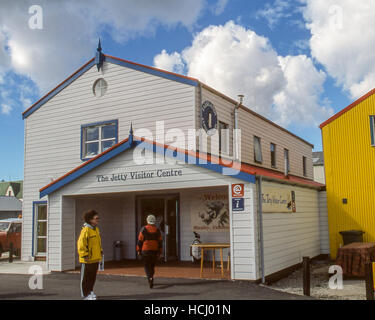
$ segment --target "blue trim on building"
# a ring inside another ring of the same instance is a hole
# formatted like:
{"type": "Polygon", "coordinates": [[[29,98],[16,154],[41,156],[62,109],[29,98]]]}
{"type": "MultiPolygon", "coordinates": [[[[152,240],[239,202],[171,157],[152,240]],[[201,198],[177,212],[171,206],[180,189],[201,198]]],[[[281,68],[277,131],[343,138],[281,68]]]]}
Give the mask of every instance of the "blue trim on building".
{"type": "MultiPolygon", "coordinates": [[[[40,192],[40,198],[41,198],[55,191],[85,174],[116,156],[134,146],[137,146],[143,143],[146,149],[151,150],[155,153],[161,154],[165,156],[169,149],[165,147],[161,147],[149,142],[143,141],[133,140],[133,135],[130,134],[128,141],[96,159],[79,169],[47,188],[40,192]]],[[[175,158],[186,163],[195,165],[223,174],[223,169],[233,172],[233,175],[227,174],[227,176],[255,184],[255,176],[251,174],[240,171],[241,172],[234,171],[233,169],[214,163],[202,163],[201,159],[197,158],[175,150],[174,153],[176,156],[175,158]]]]}
{"type": "Polygon", "coordinates": [[[87,164],[81,168],[67,176],[62,179],[56,183],[47,188],[40,192],[40,198],[41,198],[57,190],[67,184],[73,181],[90,171],[116,156],[131,147],[133,143],[133,139],[132,136],[129,136],[129,140],[123,144],[113,149],[107,153],[87,164]]]}
{"type": "MultiPolygon", "coordinates": [[[[34,235],[35,229],[35,209],[36,205],[43,204],[47,204],[47,201],[33,201],[32,203],[33,207],[32,214],[33,212],[32,219],[32,257],[34,257],[34,243],[35,233],[34,235]]],[[[47,218],[48,216],[48,207],[47,209],[47,218]]],[[[47,225],[48,223],[48,217],[47,219],[47,225]]]]}
{"type": "Polygon", "coordinates": [[[198,81],[196,81],[180,76],[179,75],[161,71],[151,68],[137,64],[135,64],[121,60],[116,59],[106,56],[105,57],[105,61],[132,69],[150,74],[171,80],[189,85],[196,86],[198,85],[198,81]]]}
{"type": "Polygon", "coordinates": [[[80,150],[80,158],[82,161],[86,161],[91,159],[93,158],[83,158],[83,154],[84,150],[83,145],[84,144],[83,139],[83,132],[84,128],[92,126],[104,125],[105,124],[115,123],[116,130],[115,131],[115,144],[119,143],[118,142],[118,120],[116,119],[114,120],[104,121],[87,124],[81,125],[81,129],[80,150]]]}
{"type": "Polygon", "coordinates": [[[52,91],[40,101],[30,109],[22,115],[23,119],[27,118],[30,115],[38,109],[48,101],[60,92],[74,81],[93,66],[94,64],[95,66],[95,60],[91,61],[93,62],[88,63],[85,67],[80,70],[69,79],[59,86],[52,91]]]}

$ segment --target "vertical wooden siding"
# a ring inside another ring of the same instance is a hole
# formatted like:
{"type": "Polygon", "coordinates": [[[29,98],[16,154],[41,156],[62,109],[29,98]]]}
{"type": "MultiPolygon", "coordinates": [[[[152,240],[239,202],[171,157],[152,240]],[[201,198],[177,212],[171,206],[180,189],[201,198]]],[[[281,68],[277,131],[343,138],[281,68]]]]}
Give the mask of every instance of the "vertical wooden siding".
{"type": "Polygon", "coordinates": [[[364,241],[375,242],[375,217],[374,213],[375,203],[375,148],[371,146],[370,127],[369,115],[375,115],[375,97],[373,95],[322,128],[327,193],[330,245],[331,258],[336,258],[337,250],[343,243],[340,231],[356,229],[365,231],[364,241]],[[347,198],[347,204],[343,204],[342,199],[347,198]]]}

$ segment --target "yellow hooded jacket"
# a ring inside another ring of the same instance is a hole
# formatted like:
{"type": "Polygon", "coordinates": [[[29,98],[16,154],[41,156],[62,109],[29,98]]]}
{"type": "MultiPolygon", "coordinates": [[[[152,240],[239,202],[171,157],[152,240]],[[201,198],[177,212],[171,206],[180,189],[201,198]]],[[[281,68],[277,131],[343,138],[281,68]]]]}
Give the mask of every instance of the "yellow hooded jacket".
{"type": "Polygon", "coordinates": [[[77,247],[79,258],[79,263],[94,263],[102,261],[102,252],[101,239],[98,227],[94,227],[89,224],[85,223],[81,231],[79,238],[77,242],[77,247]]]}

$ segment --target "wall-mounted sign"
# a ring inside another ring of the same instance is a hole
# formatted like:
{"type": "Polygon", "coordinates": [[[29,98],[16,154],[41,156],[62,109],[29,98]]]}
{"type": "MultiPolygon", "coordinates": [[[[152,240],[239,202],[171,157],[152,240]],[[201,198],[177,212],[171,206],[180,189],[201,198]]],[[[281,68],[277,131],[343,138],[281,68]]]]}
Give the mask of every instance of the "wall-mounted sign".
{"type": "Polygon", "coordinates": [[[192,200],[191,207],[191,220],[192,230],[198,232],[218,232],[229,231],[229,220],[228,197],[228,193],[216,192],[204,192],[206,193],[198,194],[196,198],[192,200]]]}
{"type": "Polygon", "coordinates": [[[244,184],[232,184],[232,197],[244,197],[244,184]]]}
{"type": "Polygon", "coordinates": [[[267,187],[262,187],[262,211],[265,213],[277,213],[296,212],[296,204],[295,191],[285,188],[267,187]]]}
{"type": "Polygon", "coordinates": [[[235,211],[244,211],[244,198],[232,198],[232,210],[235,211]]]}
{"type": "Polygon", "coordinates": [[[171,177],[182,176],[183,172],[179,169],[159,169],[157,170],[150,170],[138,171],[118,173],[109,175],[96,175],[97,182],[109,182],[124,181],[140,179],[166,178],[171,177]]]}
{"type": "Polygon", "coordinates": [[[212,135],[216,133],[217,127],[217,114],[215,109],[213,105],[210,101],[207,100],[203,102],[201,109],[202,126],[207,133],[208,135],[212,135]]]}

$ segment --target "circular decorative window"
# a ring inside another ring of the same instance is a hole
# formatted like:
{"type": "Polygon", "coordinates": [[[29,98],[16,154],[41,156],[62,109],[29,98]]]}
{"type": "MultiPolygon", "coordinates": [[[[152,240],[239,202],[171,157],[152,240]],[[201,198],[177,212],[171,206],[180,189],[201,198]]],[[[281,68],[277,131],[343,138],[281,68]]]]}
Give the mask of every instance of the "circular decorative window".
{"type": "Polygon", "coordinates": [[[102,78],[95,80],[93,87],[93,92],[96,97],[101,97],[106,93],[108,86],[106,81],[102,78]]]}

